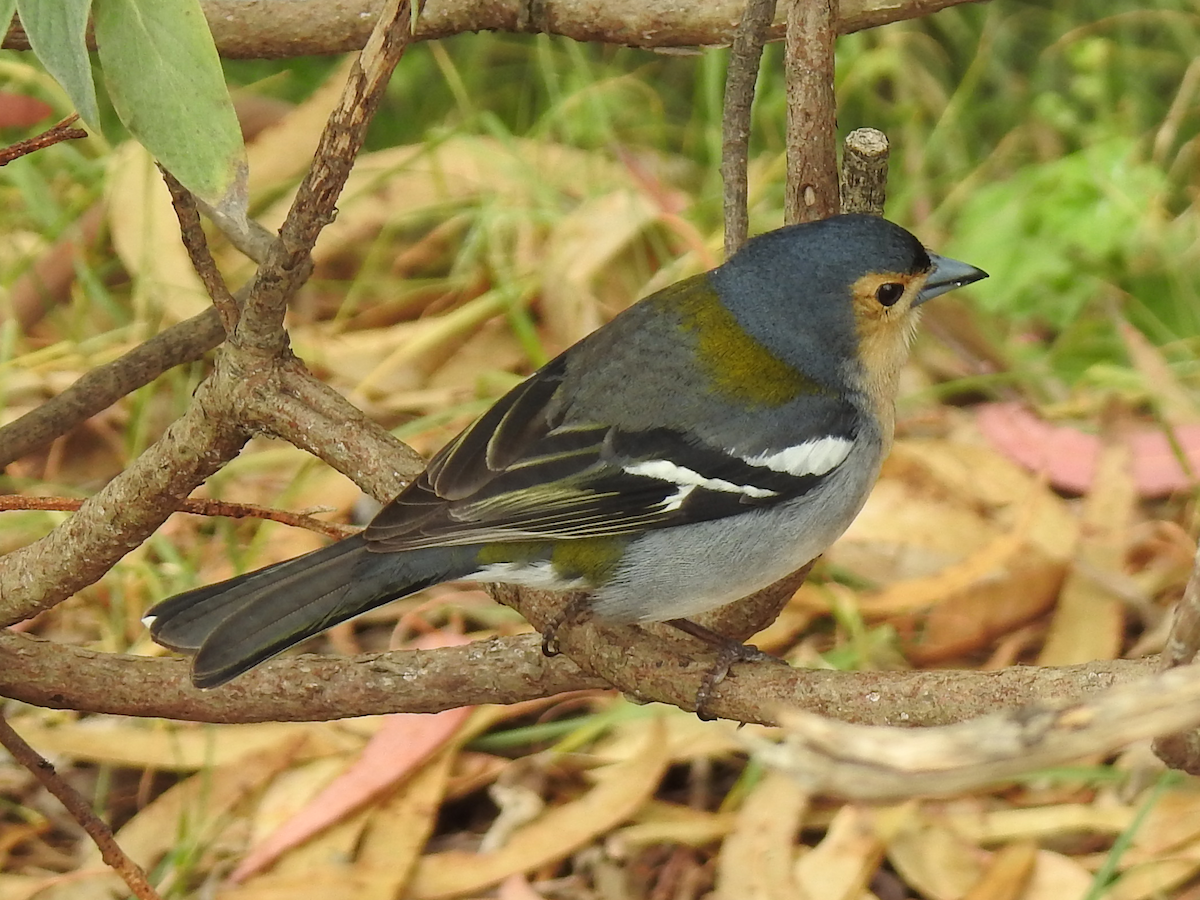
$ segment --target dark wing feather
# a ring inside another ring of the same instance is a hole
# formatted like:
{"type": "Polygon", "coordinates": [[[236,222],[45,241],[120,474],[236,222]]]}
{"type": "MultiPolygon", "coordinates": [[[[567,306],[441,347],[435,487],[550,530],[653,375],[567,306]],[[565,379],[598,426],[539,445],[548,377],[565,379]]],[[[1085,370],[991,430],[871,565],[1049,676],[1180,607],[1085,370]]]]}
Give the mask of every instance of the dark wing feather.
{"type": "MultiPolygon", "coordinates": [[[[392,552],[436,545],[461,545],[491,542],[614,536],[722,517],[794,498],[811,490],[829,474],[798,476],[765,468],[667,428],[626,432],[605,423],[563,424],[555,396],[563,380],[564,365],[561,357],[511,391],[434,457],[426,471],[381,512],[365,533],[371,551],[392,552]],[[697,486],[680,499],[680,482],[628,471],[633,466],[662,459],[706,479],[757,489],[745,492],[697,486]]],[[[801,418],[813,428],[813,437],[835,434],[853,439],[854,410],[824,397],[801,418]]]]}

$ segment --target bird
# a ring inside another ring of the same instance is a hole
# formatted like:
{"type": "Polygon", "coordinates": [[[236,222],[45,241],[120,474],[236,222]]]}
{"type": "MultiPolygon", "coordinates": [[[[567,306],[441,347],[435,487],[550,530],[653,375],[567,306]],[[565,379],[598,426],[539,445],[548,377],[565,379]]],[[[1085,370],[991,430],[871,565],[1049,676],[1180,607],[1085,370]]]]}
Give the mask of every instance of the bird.
{"type": "Polygon", "coordinates": [[[353,616],[446,580],[494,582],[582,593],[588,613],[619,624],[685,619],[745,597],[812,562],[842,534],[864,505],[892,443],[898,381],[924,302],[989,276],[979,268],[929,251],[908,230],[880,217],[852,214],[771,230],[749,240],[722,265],[659,290],[636,302],[519,383],[432,457],[424,471],[381,509],[365,530],[302,556],[170,597],[150,609],[146,618],[153,641],[192,656],[191,679],[198,688],[218,687],[283,650],[353,616]]]}

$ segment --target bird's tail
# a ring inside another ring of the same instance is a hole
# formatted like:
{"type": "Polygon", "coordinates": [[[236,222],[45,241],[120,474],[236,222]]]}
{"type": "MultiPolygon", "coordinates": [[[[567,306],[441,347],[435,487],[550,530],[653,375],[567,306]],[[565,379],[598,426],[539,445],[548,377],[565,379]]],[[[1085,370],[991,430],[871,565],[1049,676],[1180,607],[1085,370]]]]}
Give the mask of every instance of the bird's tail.
{"type": "Polygon", "coordinates": [[[217,687],[294,644],[365,611],[463,573],[454,571],[457,553],[436,549],[397,554],[370,552],[363,537],[356,535],[305,555],[212,585],[176,595],[151,608],[146,617],[154,641],[172,649],[193,654],[192,683],[201,688],[217,687]]]}

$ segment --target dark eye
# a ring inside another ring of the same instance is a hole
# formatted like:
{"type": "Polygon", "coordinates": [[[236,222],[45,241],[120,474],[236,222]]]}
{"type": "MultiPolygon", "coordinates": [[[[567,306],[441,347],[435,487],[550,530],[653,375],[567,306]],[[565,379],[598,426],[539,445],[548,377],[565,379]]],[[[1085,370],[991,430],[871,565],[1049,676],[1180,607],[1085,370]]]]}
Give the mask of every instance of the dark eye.
{"type": "Polygon", "coordinates": [[[900,283],[891,282],[882,284],[877,288],[876,295],[877,300],[885,307],[890,307],[900,299],[904,292],[905,286],[900,283]]]}

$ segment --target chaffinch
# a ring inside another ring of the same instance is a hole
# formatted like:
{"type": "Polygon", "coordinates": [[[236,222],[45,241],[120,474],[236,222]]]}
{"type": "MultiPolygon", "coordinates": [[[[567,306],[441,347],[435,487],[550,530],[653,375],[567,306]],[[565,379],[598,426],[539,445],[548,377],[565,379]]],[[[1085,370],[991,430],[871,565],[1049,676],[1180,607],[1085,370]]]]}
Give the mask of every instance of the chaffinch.
{"type": "Polygon", "coordinates": [[[591,613],[620,622],[663,621],[690,616],[738,600],[802,567],[819,555],[844,531],[862,507],[892,441],[898,377],[924,301],[988,276],[973,266],[927,252],[910,232],[879,217],[847,215],[779,229],[752,239],[723,266],[667,287],[633,305],[519,384],[432,458],[425,471],[381,511],[363,532],[298,558],[172,597],[150,610],[151,636],[163,646],[194,654],[192,677],[197,687],[215,687],[309,636],[379,605],[443,581],[472,580],[587,592],[591,613]]]}

